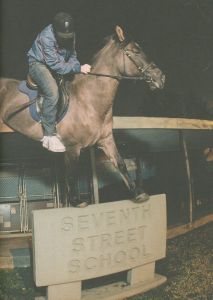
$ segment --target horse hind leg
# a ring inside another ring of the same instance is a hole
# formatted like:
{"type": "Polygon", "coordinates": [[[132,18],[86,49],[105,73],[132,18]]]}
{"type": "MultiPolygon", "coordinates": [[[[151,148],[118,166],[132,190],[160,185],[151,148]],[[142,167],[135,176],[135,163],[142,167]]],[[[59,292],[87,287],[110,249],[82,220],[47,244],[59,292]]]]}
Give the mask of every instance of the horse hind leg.
{"type": "Polygon", "coordinates": [[[118,170],[125,184],[130,192],[131,196],[132,194],[132,198],[131,200],[137,203],[146,202],[149,198],[149,194],[145,193],[142,186],[142,182],[140,180],[140,184],[139,188],[131,178],[129,174],[125,163],[123,158],[120,155],[118,151],[112,134],[106,138],[99,141],[98,145],[100,149],[102,149],[108,158],[118,170]]]}

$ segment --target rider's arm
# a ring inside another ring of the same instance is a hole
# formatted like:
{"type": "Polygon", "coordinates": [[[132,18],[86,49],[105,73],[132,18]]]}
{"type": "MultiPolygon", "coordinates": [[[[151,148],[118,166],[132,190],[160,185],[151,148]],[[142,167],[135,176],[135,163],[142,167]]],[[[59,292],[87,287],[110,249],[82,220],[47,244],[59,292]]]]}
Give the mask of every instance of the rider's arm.
{"type": "Polygon", "coordinates": [[[43,58],[45,63],[49,68],[62,75],[70,73],[79,73],[81,69],[80,63],[77,59],[76,56],[71,56],[67,62],[65,62],[65,58],[56,50],[58,50],[55,43],[52,39],[47,36],[40,37],[40,41],[42,49],[43,58]]]}

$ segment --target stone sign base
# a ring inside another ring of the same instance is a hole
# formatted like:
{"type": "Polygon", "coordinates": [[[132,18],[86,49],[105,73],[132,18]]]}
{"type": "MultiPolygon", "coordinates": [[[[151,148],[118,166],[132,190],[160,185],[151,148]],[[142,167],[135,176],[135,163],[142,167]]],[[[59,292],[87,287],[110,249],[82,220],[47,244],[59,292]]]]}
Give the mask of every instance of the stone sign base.
{"type": "Polygon", "coordinates": [[[126,285],[126,287],[124,282],[119,282],[105,286],[88,290],[82,292],[82,300],[123,300],[128,298],[126,297],[130,297],[138,294],[143,293],[158,286],[162,284],[166,281],[166,277],[159,275],[155,274],[154,278],[137,284],[131,285],[126,285]]]}
{"type": "Polygon", "coordinates": [[[34,276],[36,286],[47,286],[47,300],[120,300],[151,289],[165,282],[166,278],[155,273],[155,262],[165,257],[166,249],[166,203],[165,195],[150,196],[150,200],[142,204],[137,204],[127,200],[115,202],[92,205],[83,209],[73,208],[61,208],[49,211],[41,210],[33,212],[33,242],[34,276]],[[126,282],[117,282],[113,284],[96,287],[82,291],[82,281],[117,273],[127,271],[126,282]]]}
{"type": "Polygon", "coordinates": [[[166,281],[166,277],[156,274],[155,274],[153,278],[148,280],[142,281],[135,284],[129,285],[124,282],[117,282],[112,284],[106,285],[96,288],[89,289],[84,291],[76,290],[77,285],[74,283],[67,284],[60,286],[59,291],[57,286],[54,288],[53,286],[48,287],[48,295],[46,299],[49,300],[101,300],[123,300],[127,298],[138,294],[143,293],[158,286],[162,284],[166,281]],[[79,297],[80,298],[76,298],[78,293],[79,297]]]}
{"type": "Polygon", "coordinates": [[[142,267],[138,267],[128,271],[127,282],[118,282],[91,289],[85,290],[81,292],[81,283],[77,282],[64,285],[59,290],[57,286],[48,286],[48,300],[101,300],[122,300],[132,296],[138,294],[145,292],[162,284],[166,281],[166,277],[159,275],[154,273],[154,263],[152,263],[142,267]]]}

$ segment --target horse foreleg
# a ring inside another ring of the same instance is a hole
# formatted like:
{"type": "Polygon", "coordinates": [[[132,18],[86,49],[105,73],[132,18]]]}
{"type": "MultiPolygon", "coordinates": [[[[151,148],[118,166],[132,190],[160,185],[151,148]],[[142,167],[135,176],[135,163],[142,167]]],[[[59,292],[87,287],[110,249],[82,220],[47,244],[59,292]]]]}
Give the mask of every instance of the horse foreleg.
{"type": "Polygon", "coordinates": [[[66,196],[69,204],[76,207],[83,207],[87,206],[87,202],[82,202],[80,201],[78,185],[79,176],[78,165],[80,153],[80,149],[76,148],[68,148],[68,150],[65,154],[65,158],[66,180],[66,196]]]}
{"type": "Polygon", "coordinates": [[[109,135],[109,136],[105,138],[100,140],[98,143],[98,147],[103,150],[107,157],[113,164],[118,170],[124,182],[131,194],[133,198],[132,200],[139,203],[142,202],[146,201],[150,198],[149,197],[144,191],[141,184],[139,190],[136,186],[135,183],[131,178],[129,175],[126,165],[123,158],[121,156],[118,151],[112,134],[109,135]]]}

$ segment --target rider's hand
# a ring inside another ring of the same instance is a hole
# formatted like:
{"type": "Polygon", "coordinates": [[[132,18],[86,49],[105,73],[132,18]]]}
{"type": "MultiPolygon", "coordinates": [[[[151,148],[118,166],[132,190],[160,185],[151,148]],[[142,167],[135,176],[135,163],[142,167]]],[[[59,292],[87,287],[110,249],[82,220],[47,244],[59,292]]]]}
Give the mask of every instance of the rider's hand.
{"type": "Polygon", "coordinates": [[[85,64],[81,66],[81,72],[85,74],[89,73],[91,69],[91,66],[87,64],[85,64]]]}

